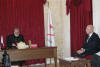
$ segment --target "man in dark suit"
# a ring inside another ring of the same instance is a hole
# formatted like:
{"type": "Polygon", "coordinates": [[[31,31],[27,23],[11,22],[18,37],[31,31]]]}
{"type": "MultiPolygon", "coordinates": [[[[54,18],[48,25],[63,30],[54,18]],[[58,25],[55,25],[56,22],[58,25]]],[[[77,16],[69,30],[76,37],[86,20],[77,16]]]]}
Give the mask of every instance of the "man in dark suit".
{"type": "Polygon", "coordinates": [[[7,41],[7,49],[9,49],[16,48],[17,44],[17,43],[23,41],[21,42],[25,42],[23,35],[20,34],[19,28],[15,28],[14,30],[14,34],[10,34],[12,35],[7,36],[6,43],[7,41]]]}
{"type": "MultiPolygon", "coordinates": [[[[20,34],[19,28],[15,28],[14,30],[14,34],[12,34],[8,36],[7,37],[6,41],[7,45],[7,49],[10,49],[17,48],[17,43],[23,41],[21,42],[25,42],[23,35],[20,34]]],[[[19,61],[17,62],[13,62],[10,64],[15,65],[23,66],[21,65],[25,62],[23,61],[19,61]]]]}
{"type": "Polygon", "coordinates": [[[86,40],[82,48],[78,50],[74,53],[72,55],[73,57],[77,57],[82,58],[89,55],[93,55],[95,53],[99,51],[98,45],[99,47],[100,43],[100,39],[98,35],[94,32],[94,28],[93,25],[88,25],[86,28],[86,34],[87,32],[86,39],[86,40]]]}

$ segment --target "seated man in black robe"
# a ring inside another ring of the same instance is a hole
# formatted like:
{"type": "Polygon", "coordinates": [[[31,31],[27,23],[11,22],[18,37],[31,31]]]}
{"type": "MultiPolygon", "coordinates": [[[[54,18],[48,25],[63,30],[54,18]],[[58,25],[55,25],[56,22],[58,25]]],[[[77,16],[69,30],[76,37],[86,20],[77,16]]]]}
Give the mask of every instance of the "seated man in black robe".
{"type": "MultiPolygon", "coordinates": [[[[15,28],[14,30],[14,34],[12,34],[8,36],[7,37],[6,41],[7,45],[7,49],[12,49],[17,48],[17,43],[22,42],[20,41],[25,42],[23,35],[20,34],[19,28],[15,28]]],[[[10,64],[15,65],[23,66],[21,65],[25,62],[23,61],[19,61],[17,62],[13,62],[10,64]]]]}
{"type": "Polygon", "coordinates": [[[6,43],[7,41],[7,49],[9,49],[16,48],[17,44],[18,43],[22,41],[23,42],[25,42],[23,35],[20,34],[19,28],[15,28],[14,30],[14,34],[10,34],[12,35],[7,36],[6,43]]]}

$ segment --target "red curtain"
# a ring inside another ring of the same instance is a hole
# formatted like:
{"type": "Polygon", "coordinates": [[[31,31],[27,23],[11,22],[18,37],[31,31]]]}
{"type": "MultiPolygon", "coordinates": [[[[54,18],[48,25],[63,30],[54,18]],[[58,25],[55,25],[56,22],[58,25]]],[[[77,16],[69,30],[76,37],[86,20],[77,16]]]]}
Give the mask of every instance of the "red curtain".
{"type": "MultiPolygon", "coordinates": [[[[40,47],[43,47],[45,44],[44,29],[44,13],[43,2],[44,2],[43,0],[0,0],[0,35],[3,35],[4,39],[5,46],[6,44],[6,36],[13,33],[13,29],[16,27],[19,27],[21,32],[22,35],[23,33],[26,42],[28,45],[28,40],[31,40],[33,44],[37,44],[39,48],[40,47]]],[[[47,1],[45,0],[45,1],[45,3],[47,1]]]]}
{"type": "Polygon", "coordinates": [[[70,27],[71,31],[70,29],[71,33],[71,53],[72,53],[78,49],[81,48],[84,43],[85,39],[86,32],[85,31],[87,25],[89,24],[93,24],[92,11],[92,0],[70,0],[70,6],[69,4],[70,8],[69,7],[70,11],[70,27]]]}
{"type": "Polygon", "coordinates": [[[44,4],[45,4],[47,0],[42,0],[44,4]]]}
{"type": "Polygon", "coordinates": [[[66,14],[68,15],[70,11],[70,0],[66,0],[66,14]]]}

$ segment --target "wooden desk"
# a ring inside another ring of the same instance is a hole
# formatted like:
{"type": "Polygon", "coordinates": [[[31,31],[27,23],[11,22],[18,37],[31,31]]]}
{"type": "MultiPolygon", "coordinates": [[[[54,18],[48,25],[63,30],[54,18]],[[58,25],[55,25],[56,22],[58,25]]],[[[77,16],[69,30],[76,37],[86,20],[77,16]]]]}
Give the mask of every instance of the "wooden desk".
{"type": "MultiPolygon", "coordinates": [[[[57,67],[57,47],[43,47],[41,48],[37,48],[23,49],[19,49],[7,50],[7,51],[10,56],[11,61],[23,61],[35,59],[43,59],[50,58],[54,58],[55,62],[55,67],[57,67]]],[[[1,50],[0,53],[0,62],[2,58],[2,55],[4,51],[1,50]]]]}
{"type": "Polygon", "coordinates": [[[59,59],[59,61],[60,67],[91,67],[91,65],[90,61],[85,59],[81,59],[77,61],[68,61],[61,59],[59,59]]]}

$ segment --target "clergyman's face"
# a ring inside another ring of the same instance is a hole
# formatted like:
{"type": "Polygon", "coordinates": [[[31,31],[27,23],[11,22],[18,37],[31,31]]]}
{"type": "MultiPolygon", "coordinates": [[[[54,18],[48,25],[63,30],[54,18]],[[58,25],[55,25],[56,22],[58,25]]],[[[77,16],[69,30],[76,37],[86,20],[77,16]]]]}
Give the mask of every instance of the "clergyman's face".
{"type": "Polygon", "coordinates": [[[14,34],[16,37],[19,36],[20,33],[18,29],[15,29],[14,32],[14,34]]]}

